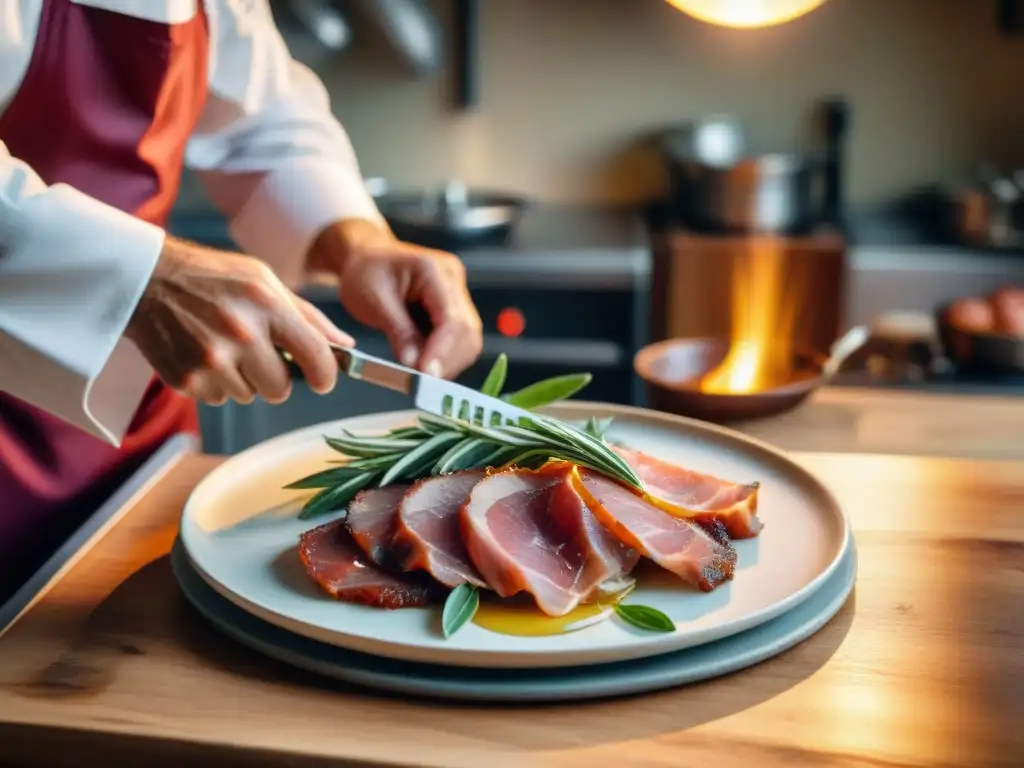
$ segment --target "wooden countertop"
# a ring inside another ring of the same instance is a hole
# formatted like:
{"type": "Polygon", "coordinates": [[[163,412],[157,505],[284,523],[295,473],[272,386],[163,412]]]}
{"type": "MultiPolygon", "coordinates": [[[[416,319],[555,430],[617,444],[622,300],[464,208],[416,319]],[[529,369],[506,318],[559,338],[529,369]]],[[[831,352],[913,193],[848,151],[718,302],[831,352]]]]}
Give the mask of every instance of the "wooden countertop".
{"type": "Polygon", "coordinates": [[[787,766],[1020,766],[1024,746],[1024,463],[826,454],[795,457],[831,486],[852,519],[860,555],[857,587],[847,606],[820,633],[779,657],[732,676],[664,693],[589,704],[527,707],[457,706],[383,696],[327,683],[270,662],[219,635],[199,618],[176,589],[167,557],[182,504],[193,485],[219,461],[214,457],[187,456],[78,561],[0,640],[0,761],[7,765],[328,765],[506,766],[592,766],[604,763],[634,768],[703,765],[769,768],[787,766]]]}
{"type": "Polygon", "coordinates": [[[795,410],[776,417],[733,425],[738,430],[771,443],[787,451],[897,454],[959,458],[1024,460],[1024,397],[990,395],[974,396],[927,393],[892,389],[828,387],[816,391],[807,402],[795,410]]]}

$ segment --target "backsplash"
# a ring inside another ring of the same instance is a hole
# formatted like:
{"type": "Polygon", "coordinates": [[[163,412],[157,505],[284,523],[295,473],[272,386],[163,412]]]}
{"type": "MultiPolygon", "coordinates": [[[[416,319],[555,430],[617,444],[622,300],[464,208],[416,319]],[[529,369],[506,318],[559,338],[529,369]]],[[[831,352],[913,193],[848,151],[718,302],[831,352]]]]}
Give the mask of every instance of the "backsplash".
{"type": "MultiPolygon", "coordinates": [[[[507,188],[549,200],[632,201],[649,198],[662,187],[661,169],[644,138],[665,124],[717,113],[733,114],[747,122],[756,143],[765,148],[789,148],[804,135],[817,99],[841,93],[852,105],[847,192],[852,204],[879,203],[913,186],[969,170],[981,159],[1024,164],[1024,37],[1004,37],[995,26],[994,1],[973,0],[834,0],[794,23],[761,30],[721,30],[690,19],[661,0],[482,0],[481,104],[473,114],[459,114],[450,106],[448,74],[417,81],[403,73],[384,44],[354,17],[355,43],[326,66],[316,64],[355,146],[366,176],[384,176],[402,185],[432,185],[456,175],[473,184],[507,188]]],[[[434,7],[446,17],[450,10],[446,0],[435,0],[434,7]]]]}

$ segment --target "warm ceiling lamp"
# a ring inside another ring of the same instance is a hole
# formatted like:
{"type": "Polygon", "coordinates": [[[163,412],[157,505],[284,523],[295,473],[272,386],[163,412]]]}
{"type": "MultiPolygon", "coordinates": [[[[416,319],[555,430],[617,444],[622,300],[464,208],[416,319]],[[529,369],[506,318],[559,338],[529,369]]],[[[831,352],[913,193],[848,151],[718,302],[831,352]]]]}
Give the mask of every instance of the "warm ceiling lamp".
{"type": "Polygon", "coordinates": [[[704,22],[722,26],[741,28],[750,28],[770,26],[788,22],[813,10],[823,4],[826,0],[666,0],[679,10],[704,22]]]}

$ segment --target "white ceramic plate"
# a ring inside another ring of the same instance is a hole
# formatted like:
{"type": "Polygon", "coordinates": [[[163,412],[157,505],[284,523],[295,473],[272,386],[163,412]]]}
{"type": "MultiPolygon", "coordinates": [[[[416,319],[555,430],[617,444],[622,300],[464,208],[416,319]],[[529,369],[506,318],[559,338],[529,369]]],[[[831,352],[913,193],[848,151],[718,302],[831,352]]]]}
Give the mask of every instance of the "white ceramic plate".
{"type": "Polygon", "coordinates": [[[335,601],[321,592],[305,574],[296,550],[299,533],[326,520],[300,521],[295,516],[308,492],[282,490],[286,483],[320,468],[326,459],[338,457],[323,444],[322,436],[344,428],[354,432],[382,431],[413,420],[412,412],[370,415],[307,428],[275,438],[232,457],[200,482],[185,506],[180,538],[197,572],[221,595],[259,618],[303,636],[348,649],[401,660],[460,666],[529,668],[604,663],[644,657],[700,645],[749,629],[782,614],[805,600],[833,573],[851,543],[848,525],[835,499],[814,477],[773,448],[726,429],[700,422],[639,409],[601,404],[573,403],[548,410],[553,416],[580,421],[591,415],[616,417],[609,438],[691,468],[739,482],[760,481],[759,514],[766,526],[758,538],[736,543],[739,559],[735,580],[709,593],[700,593],[677,581],[641,582],[629,601],[658,607],[678,623],[673,633],[642,633],[614,619],[568,634],[545,637],[516,637],[493,633],[469,623],[447,641],[439,632],[439,609],[384,610],[335,601]]]}
{"type": "Polygon", "coordinates": [[[783,652],[817,632],[842,608],[853,589],[856,572],[856,550],[852,546],[835,571],[813,595],[792,610],[745,632],[693,648],[624,662],[572,667],[533,669],[487,669],[416,664],[357,653],[305,638],[263,622],[222,598],[201,579],[177,543],[171,556],[174,572],[186,598],[219,630],[260,653],[314,673],[370,688],[408,695],[487,702],[550,703],[634,694],[680,686],[728,674],[755,665],[783,652]]]}

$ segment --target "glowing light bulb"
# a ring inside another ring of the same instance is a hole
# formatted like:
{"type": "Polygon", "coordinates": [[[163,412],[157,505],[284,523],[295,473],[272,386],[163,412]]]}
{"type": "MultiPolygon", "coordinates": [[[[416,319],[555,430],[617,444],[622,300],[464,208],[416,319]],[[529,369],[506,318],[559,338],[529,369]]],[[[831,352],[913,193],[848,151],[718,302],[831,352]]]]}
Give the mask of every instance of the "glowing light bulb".
{"type": "Polygon", "coordinates": [[[812,11],[823,4],[826,0],[666,0],[675,8],[699,20],[715,25],[739,28],[753,28],[777,25],[790,21],[812,11]]]}

